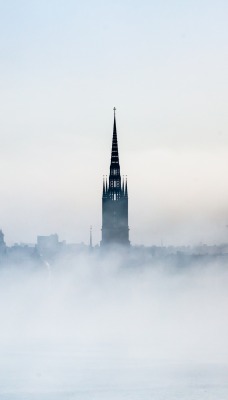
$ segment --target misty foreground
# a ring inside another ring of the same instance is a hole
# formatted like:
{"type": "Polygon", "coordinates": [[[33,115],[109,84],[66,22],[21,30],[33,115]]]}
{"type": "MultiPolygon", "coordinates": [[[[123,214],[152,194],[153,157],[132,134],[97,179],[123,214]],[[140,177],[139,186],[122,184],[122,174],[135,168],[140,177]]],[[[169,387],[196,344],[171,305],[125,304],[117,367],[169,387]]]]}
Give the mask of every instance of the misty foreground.
{"type": "Polygon", "coordinates": [[[2,265],[0,271],[0,396],[1,400],[69,400],[114,399],[197,400],[228,400],[228,348],[227,344],[228,330],[227,306],[228,302],[228,268],[226,260],[218,259],[212,261],[196,262],[184,267],[160,260],[153,263],[145,261],[136,265],[123,257],[106,256],[101,257],[91,254],[57,260],[51,265],[2,265]]]}

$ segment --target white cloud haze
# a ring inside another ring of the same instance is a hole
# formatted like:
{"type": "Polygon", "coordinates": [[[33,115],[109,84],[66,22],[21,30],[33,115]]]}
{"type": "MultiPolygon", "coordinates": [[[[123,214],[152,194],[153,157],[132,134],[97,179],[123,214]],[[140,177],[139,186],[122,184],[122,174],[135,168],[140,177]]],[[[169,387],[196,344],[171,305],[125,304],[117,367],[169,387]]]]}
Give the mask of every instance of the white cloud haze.
{"type": "Polygon", "coordinates": [[[71,392],[72,399],[89,398],[90,389],[97,398],[101,398],[105,394],[119,400],[121,391],[129,387],[129,398],[137,399],[144,385],[145,399],[156,389],[163,390],[157,394],[157,398],[177,398],[172,396],[172,384],[178,385],[179,390],[183,389],[183,396],[190,396],[194,386],[199,391],[199,383],[204,378],[206,386],[211,373],[215,389],[225,390],[224,382],[225,366],[228,360],[227,343],[227,291],[228,275],[226,265],[222,261],[208,262],[204,265],[197,262],[187,267],[177,267],[161,259],[153,263],[140,263],[134,267],[134,258],[109,257],[101,259],[95,256],[83,256],[73,259],[69,257],[60,261],[49,269],[34,269],[22,265],[2,267],[0,273],[0,319],[1,323],[0,338],[0,367],[2,378],[0,385],[0,393],[10,399],[17,395],[16,399],[45,395],[44,399],[63,398],[71,392]],[[185,372],[191,381],[192,372],[195,376],[195,383],[191,389],[185,381],[185,372]],[[116,380],[116,395],[107,384],[106,379],[116,380]],[[165,397],[166,387],[169,393],[169,397],[165,397]]]}

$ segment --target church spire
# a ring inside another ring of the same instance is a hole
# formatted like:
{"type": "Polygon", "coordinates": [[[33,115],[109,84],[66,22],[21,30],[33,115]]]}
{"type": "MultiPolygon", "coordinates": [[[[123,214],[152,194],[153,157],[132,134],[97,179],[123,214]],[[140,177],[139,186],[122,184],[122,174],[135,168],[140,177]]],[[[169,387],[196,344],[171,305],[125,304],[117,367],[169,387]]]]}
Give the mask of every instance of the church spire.
{"type": "Polygon", "coordinates": [[[110,171],[108,182],[106,177],[104,185],[103,192],[104,194],[102,198],[102,237],[101,246],[112,245],[130,245],[129,239],[128,216],[128,199],[126,178],[121,180],[119,159],[118,146],[116,122],[116,110],[114,106],[114,115],[113,130],[111,156],[110,171]]]}
{"type": "Polygon", "coordinates": [[[116,120],[116,108],[114,106],[114,115],[113,132],[112,144],[111,159],[111,166],[112,164],[116,165],[119,165],[118,145],[117,137],[116,120]]]}

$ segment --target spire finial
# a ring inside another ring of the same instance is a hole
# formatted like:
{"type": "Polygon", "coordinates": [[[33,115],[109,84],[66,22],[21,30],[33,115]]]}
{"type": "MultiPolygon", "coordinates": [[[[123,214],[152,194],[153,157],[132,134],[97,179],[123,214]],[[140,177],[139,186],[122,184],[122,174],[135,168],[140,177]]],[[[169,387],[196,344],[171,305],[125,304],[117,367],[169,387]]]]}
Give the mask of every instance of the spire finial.
{"type": "Polygon", "coordinates": [[[114,114],[115,117],[116,107],[113,108],[114,114]]]}

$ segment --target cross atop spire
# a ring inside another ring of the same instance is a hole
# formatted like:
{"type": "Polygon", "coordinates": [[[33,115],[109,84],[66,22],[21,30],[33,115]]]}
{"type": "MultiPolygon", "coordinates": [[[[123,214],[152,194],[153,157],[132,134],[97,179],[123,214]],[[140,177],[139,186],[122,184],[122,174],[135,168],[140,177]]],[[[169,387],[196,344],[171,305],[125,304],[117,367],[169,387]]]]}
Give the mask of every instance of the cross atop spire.
{"type": "Polygon", "coordinates": [[[114,112],[114,116],[113,133],[112,145],[111,160],[111,164],[119,164],[118,146],[117,136],[116,121],[116,117],[115,115],[116,109],[115,107],[113,108],[114,112]]]}

